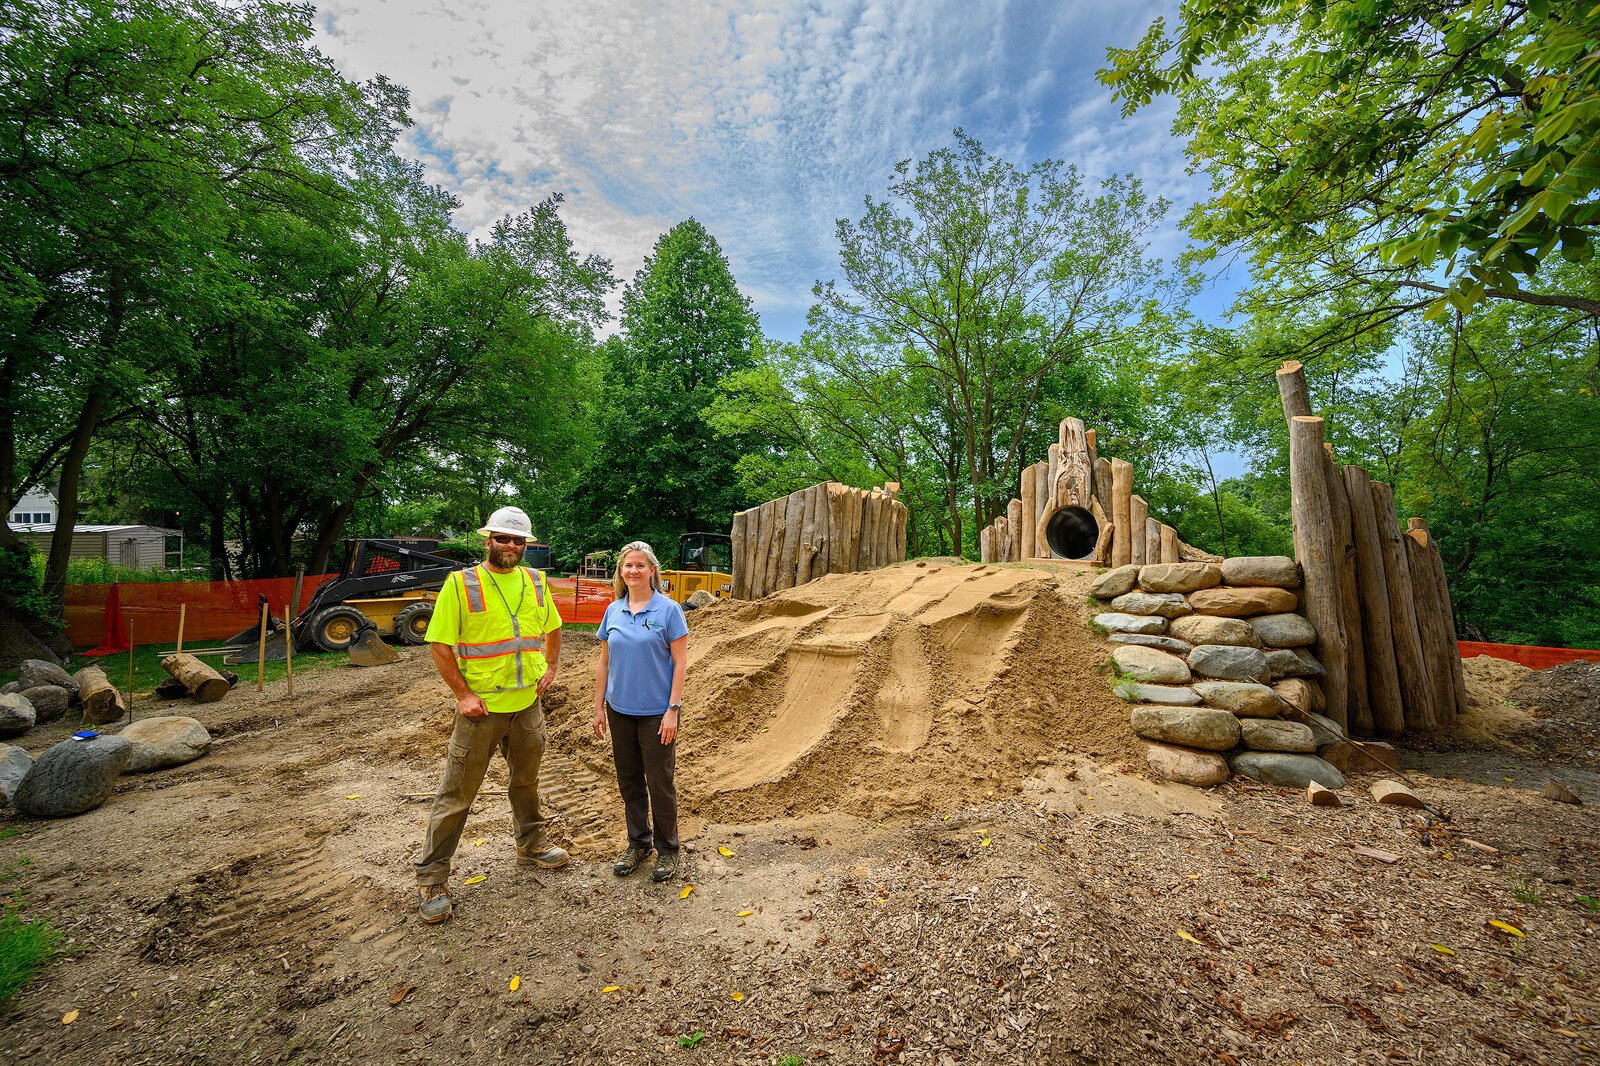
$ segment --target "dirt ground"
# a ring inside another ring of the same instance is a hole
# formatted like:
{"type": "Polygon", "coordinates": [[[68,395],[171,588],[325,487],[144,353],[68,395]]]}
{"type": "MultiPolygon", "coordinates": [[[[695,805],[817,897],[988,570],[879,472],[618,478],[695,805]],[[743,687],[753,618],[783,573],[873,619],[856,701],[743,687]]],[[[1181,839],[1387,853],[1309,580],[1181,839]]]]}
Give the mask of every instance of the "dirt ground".
{"type": "MultiPolygon", "coordinates": [[[[69,936],[70,953],[50,963],[0,1019],[0,1052],[7,1061],[86,1063],[418,1062],[645,1063],[1105,1063],[1582,1062],[1600,1057],[1600,741],[1600,667],[1560,667],[1539,674],[1488,659],[1466,663],[1474,706],[1455,737],[1406,738],[1407,779],[1444,817],[1374,805],[1355,776],[1339,809],[1308,807],[1301,795],[1238,782],[1205,792],[1146,780],[1123,704],[1108,695],[1105,645],[1085,627],[1087,574],[932,563],[831,578],[751,604],[723,603],[694,613],[679,774],[688,862],[676,883],[614,878],[609,862],[624,842],[607,747],[591,736],[593,638],[568,634],[541,787],[574,863],[536,875],[515,864],[504,797],[480,797],[456,861],[456,918],[438,927],[416,920],[410,872],[454,709],[424,650],[406,649],[394,667],[333,669],[260,694],[242,686],[217,704],[174,708],[204,720],[217,739],[211,754],[183,767],[124,779],[105,807],[69,821],[0,820],[0,877],[69,936]],[[1538,794],[1551,775],[1576,788],[1586,805],[1554,804],[1538,794]]],[[[37,753],[72,730],[63,721],[22,738],[37,753]]],[[[137,714],[175,709],[141,697],[137,714]]]]}

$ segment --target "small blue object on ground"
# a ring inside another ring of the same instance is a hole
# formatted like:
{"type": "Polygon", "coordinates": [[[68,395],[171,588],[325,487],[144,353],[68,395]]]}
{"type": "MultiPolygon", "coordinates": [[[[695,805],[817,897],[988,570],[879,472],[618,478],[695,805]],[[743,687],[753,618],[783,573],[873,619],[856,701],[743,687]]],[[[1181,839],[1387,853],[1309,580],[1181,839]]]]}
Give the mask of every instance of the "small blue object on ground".
{"type": "Polygon", "coordinates": [[[93,739],[100,735],[96,730],[83,730],[73,734],[73,739],[79,741],[85,741],[93,739]]]}

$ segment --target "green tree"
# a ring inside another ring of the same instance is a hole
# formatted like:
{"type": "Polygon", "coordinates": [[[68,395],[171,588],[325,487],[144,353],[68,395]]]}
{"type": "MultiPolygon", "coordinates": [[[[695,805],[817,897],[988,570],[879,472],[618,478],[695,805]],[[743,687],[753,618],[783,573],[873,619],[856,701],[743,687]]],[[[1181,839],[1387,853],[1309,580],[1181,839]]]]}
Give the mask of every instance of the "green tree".
{"type": "Polygon", "coordinates": [[[621,332],[602,347],[604,366],[603,402],[595,457],[573,487],[568,500],[572,513],[562,531],[572,550],[610,548],[636,536],[649,540],[664,560],[672,556],[680,533],[697,530],[727,532],[734,512],[746,504],[735,469],[749,442],[744,434],[719,435],[704,416],[727,376],[751,368],[760,336],[758,318],[740,291],[716,239],[692,217],[664,233],[622,295],[621,332]]]}
{"type": "Polygon", "coordinates": [[[1431,315],[1499,299],[1600,315],[1600,291],[1568,286],[1549,273],[1549,262],[1586,260],[1600,220],[1600,95],[1600,7],[1547,0],[1248,0],[1184,0],[1174,29],[1159,18],[1133,49],[1111,49],[1101,77],[1130,113],[1164,92],[1181,98],[1176,130],[1186,136],[1191,163],[1211,177],[1214,196],[1192,210],[1187,223],[1208,257],[1238,248],[1250,256],[1256,284],[1241,301],[1246,309],[1289,315],[1305,301],[1342,303],[1315,342],[1319,349],[1424,309],[1431,315]]]}
{"type": "Polygon", "coordinates": [[[916,438],[923,459],[947,470],[941,486],[954,553],[962,553],[966,530],[982,527],[1005,508],[1023,466],[1040,452],[1044,427],[1068,413],[1090,415],[1063,386],[1084,380],[1076,368],[1166,323],[1160,302],[1173,291],[1145,244],[1166,209],[1165,201],[1151,200],[1133,176],[1110,177],[1092,192],[1075,167],[1047,160],[1023,170],[986,152],[978,141],[956,130],[956,145],[898,165],[886,199],[867,198],[861,220],[838,222],[844,284],[819,284],[810,329],[844,359],[827,372],[834,382],[866,393],[892,380],[907,398],[900,404],[908,440],[916,438]]]}

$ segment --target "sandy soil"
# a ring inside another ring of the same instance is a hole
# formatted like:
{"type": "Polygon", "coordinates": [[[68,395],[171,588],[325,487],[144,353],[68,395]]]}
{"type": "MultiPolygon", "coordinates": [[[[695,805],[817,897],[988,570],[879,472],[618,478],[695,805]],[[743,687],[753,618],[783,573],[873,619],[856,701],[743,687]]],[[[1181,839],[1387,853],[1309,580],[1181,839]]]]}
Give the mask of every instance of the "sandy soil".
{"type": "MultiPolygon", "coordinates": [[[[453,706],[424,653],[408,648],[391,668],[334,670],[297,681],[297,696],[241,690],[195,712],[219,738],[211,755],[184,767],[124,780],[107,806],[71,821],[6,821],[0,866],[29,908],[67,930],[72,953],[52,963],[0,1018],[0,1050],[8,1060],[67,1062],[1005,1063],[1578,1062],[1600,1055],[1600,821],[1592,807],[1548,803],[1536,791],[1553,774],[1594,802],[1598,676],[1467,663],[1474,705],[1458,738],[1419,738],[1402,750],[1409,782],[1449,819],[1373,805],[1357,777],[1337,810],[1246,783],[1202,792],[1144,780],[1123,704],[1108,696],[1104,645],[1084,627],[1086,574],[936,564],[838,576],[752,604],[720,604],[691,615],[691,668],[679,769],[689,861],[680,882],[613,878],[608,862],[623,840],[607,750],[590,735],[592,640],[569,635],[542,789],[576,862],[537,876],[515,865],[503,797],[480,798],[456,862],[456,919],[433,928],[415,919],[409,867],[438,771],[453,706]]],[[[61,722],[23,738],[37,752],[71,730],[61,722]]]]}

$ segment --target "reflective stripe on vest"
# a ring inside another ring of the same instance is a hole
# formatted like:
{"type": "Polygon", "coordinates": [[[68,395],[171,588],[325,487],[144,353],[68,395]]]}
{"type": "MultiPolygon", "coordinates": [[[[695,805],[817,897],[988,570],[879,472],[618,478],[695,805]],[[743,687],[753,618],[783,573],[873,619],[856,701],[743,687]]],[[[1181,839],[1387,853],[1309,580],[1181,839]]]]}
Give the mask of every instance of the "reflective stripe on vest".
{"type": "MultiPolygon", "coordinates": [[[[480,695],[519,690],[530,686],[525,682],[522,652],[541,651],[544,645],[543,636],[525,637],[520,634],[520,618],[504,603],[512,631],[512,637],[493,641],[455,644],[454,651],[458,660],[480,662],[510,655],[515,657],[515,684],[482,690],[472,689],[480,695]]],[[[468,615],[481,613],[489,609],[483,586],[486,580],[480,565],[460,571],[468,615]]],[[[530,568],[518,567],[525,581],[533,587],[538,609],[545,607],[543,576],[530,568]]]]}
{"type": "MultiPolygon", "coordinates": [[[[486,610],[486,602],[483,590],[484,579],[481,573],[481,566],[476,566],[461,571],[468,613],[478,613],[486,610]]],[[[536,599],[536,606],[542,609],[544,605],[544,584],[542,576],[538,572],[522,567],[518,567],[524,578],[533,588],[536,599]]]]}

